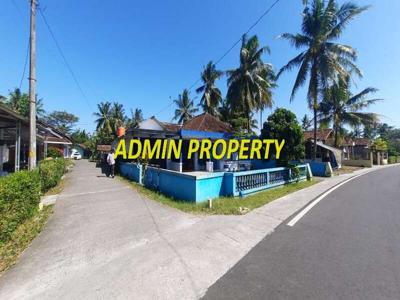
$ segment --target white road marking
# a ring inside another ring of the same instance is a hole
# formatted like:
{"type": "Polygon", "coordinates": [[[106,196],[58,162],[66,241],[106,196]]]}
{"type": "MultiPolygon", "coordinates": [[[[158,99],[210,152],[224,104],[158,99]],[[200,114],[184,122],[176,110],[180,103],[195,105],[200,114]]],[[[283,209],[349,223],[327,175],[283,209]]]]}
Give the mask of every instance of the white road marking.
{"type": "Polygon", "coordinates": [[[357,178],[366,174],[371,173],[369,172],[365,172],[367,173],[360,174],[352,177],[338,184],[322,194],[308,205],[292,219],[287,224],[287,225],[292,227],[317,204],[328,195],[343,185],[357,178]]]}

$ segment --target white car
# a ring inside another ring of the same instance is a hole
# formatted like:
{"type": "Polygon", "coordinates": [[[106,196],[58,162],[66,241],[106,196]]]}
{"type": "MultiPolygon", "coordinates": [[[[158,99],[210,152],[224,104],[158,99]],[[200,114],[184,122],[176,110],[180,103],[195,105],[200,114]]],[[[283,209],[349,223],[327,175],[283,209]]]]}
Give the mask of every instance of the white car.
{"type": "Polygon", "coordinates": [[[82,158],[82,157],[80,153],[78,152],[74,152],[71,154],[71,158],[77,160],[83,159],[82,158]]]}

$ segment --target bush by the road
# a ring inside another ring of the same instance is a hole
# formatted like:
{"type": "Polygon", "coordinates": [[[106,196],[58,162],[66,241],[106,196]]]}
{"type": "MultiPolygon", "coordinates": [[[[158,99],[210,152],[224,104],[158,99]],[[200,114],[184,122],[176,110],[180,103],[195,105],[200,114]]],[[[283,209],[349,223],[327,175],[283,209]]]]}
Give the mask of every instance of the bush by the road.
{"type": "Polygon", "coordinates": [[[35,171],[22,171],[0,178],[0,244],[6,242],[17,227],[36,212],[40,201],[41,189],[41,182],[39,173],[36,169],[35,171]]]}
{"type": "Polygon", "coordinates": [[[47,157],[56,158],[63,158],[63,152],[59,149],[55,147],[50,147],[48,148],[47,157]]]}
{"type": "Polygon", "coordinates": [[[40,161],[39,170],[41,182],[41,186],[42,192],[47,192],[50,188],[54,187],[60,182],[61,178],[65,172],[65,165],[66,167],[65,160],[62,158],[59,158],[55,159],[45,160],[41,162],[40,161]]]}

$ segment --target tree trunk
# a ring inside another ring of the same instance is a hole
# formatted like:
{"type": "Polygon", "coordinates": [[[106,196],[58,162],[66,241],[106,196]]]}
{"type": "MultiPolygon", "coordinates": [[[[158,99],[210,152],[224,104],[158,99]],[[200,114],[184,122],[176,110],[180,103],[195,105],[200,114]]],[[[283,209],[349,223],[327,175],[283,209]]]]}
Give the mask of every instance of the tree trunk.
{"type": "Polygon", "coordinates": [[[338,145],[338,126],[336,125],[333,126],[335,127],[334,130],[335,135],[334,140],[334,145],[337,149],[338,145]]]}
{"type": "Polygon", "coordinates": [[[314,110],[314,139],[313,156],[313,160],[316,160],[317,154],[317,110],[316,101],[314,101],[313,112],[314,110]]]}

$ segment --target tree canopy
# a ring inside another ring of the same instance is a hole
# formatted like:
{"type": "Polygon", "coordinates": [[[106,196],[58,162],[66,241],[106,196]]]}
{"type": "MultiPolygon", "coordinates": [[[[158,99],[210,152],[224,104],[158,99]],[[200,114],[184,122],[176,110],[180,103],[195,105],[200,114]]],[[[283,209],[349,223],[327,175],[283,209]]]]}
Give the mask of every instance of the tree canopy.
{"type": "Polygon", "coordinates": [[[288,110],[283,108],[277,108],[268,118],[266,122],[263,125],[261,132],[261,139],[272,139],[285,140],[285,143],[281,153],[280,164],[287,165],[291,161],[297,161],[304,158],[305,152],[303,141],[303,133],[300,125],[298,122],[295,114],[288,110]]]}

